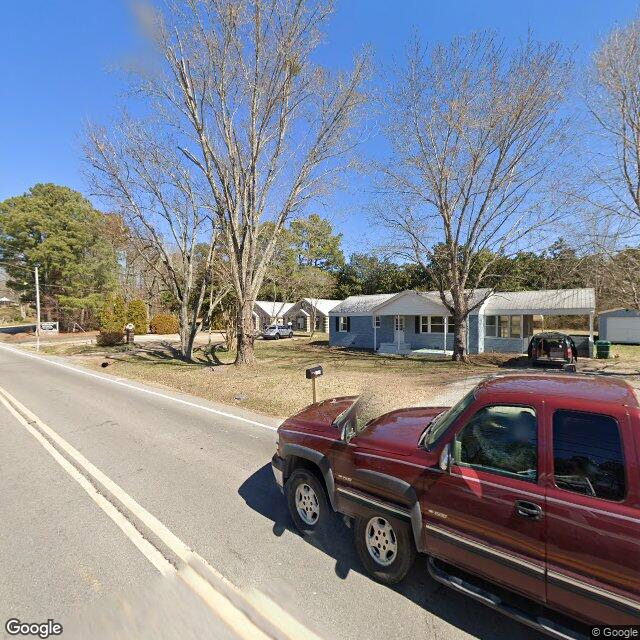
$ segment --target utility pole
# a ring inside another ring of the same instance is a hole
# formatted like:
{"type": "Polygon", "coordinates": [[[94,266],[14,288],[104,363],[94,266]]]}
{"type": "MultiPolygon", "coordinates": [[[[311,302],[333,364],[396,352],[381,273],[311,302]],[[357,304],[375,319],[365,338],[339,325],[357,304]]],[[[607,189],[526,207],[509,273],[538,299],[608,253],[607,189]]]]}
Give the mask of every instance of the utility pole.
{"type": "Polygon", "coordinates": [[[40,303],[39,280],[39,275],[38,268],[36,265],[35,270],[35,280],[36,302],[36,341],[37,343],[36,348],[39,352],[40,342],[40,324],[41,320],[40,311],[40,303]]]}

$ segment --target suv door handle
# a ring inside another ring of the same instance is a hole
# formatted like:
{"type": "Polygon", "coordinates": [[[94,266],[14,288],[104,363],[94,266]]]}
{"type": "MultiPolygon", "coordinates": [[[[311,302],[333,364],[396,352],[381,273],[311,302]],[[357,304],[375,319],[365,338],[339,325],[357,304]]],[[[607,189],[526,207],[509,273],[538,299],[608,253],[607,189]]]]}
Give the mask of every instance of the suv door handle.
{"type": "Polygon", "coordinates": [[[522,517],[535,520],[538,520],[542,518],[543,512],[542,508],[537,504],[527,501],[517,500],[515,503],[516,514],[522,517]]]}

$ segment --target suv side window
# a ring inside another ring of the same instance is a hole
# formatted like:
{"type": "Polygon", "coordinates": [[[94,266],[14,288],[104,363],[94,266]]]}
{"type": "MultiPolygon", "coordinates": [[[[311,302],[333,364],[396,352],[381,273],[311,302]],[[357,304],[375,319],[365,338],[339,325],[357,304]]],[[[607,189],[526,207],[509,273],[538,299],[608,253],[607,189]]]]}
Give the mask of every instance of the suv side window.
{"type": "Polygon", "coordinates": [[[537,483],[537,423],[535,410],[529,407],[518,406],[494,405],[485,407],[475,414],[459,433],[454,443],[454,457],[457,464],[537,483]]]}
{"type": "Polygon", "coordinates": [[[626,488],[623,449],[617,421],[611,417],[606,415],[566,410],[556,410],[553,417],[553,443],[555,484],[559,488],[608,500],[619,501],[624,498],[626,488]]]}

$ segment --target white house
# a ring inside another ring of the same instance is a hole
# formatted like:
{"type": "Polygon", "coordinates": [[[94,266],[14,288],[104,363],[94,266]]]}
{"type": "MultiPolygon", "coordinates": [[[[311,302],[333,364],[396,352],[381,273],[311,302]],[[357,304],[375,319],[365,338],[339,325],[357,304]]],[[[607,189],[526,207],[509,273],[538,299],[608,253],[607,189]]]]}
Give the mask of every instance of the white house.
{"type": "Polygon", "coordinates": [[[291,321],[293,326],[294,330],[310,333],[313,325],[315,331],[329,333],[329,312],[335,307],[343,301],[339,300],[304,298],[295,304],[287,311],[286,316],[287,321],[291,321]]]}
{"type": "Polygon", "coordinates": [[[266,326],[273,324],[285,324],[285,320],[286,314],[293,305],[293,303],[287,302],[261,301],[257,299],[254,304],[253,313],[255,330],[260,331],[266,326]]]}

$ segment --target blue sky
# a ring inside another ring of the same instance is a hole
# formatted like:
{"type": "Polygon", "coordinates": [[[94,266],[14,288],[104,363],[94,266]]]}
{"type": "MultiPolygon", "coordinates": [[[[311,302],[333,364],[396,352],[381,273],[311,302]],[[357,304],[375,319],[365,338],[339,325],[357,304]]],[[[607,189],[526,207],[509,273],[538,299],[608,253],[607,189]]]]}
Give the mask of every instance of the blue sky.
{"type": "MultiPolygon", "coordinates": [[[[87,188],[82,176],[82,126],[88,119],[104,123],[117,112],[124,88],[120,77],[108,69],[135,46],[134,31],[126,0],[22,0],[2,2],[0,18],[0,87],[0,200],[22,193],[37,182],[55,182],[86,192],[87,188]]],[[[318,58],[330,67],[345,67],[365,44],[371,44],[377,64],[391,67],[415,27],[428,42],[444,41],[476,29],[493,28],[510,43],[524,36],[530,27],[540,40],[557,40],[573,51],[578,64],[585,64],[603,36],[617,24],[623,24],[638,15],[638,1],[566,0],[531,0],[524,2],[495,0],[339,0],[318,58]]],[[[367,179],[358,179],[346,193],[336,194],[330,213],[336,227],[344,233],[347,254],[376,243],[375,232],[370,231],[365,211],[367,179]]],[[[375,135],[368,140],[364,153],[374,154],[382,148],[382,141],[375,135]]]]}

